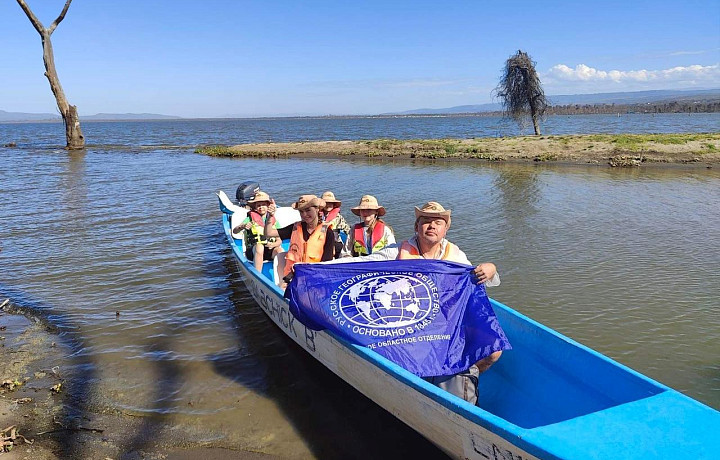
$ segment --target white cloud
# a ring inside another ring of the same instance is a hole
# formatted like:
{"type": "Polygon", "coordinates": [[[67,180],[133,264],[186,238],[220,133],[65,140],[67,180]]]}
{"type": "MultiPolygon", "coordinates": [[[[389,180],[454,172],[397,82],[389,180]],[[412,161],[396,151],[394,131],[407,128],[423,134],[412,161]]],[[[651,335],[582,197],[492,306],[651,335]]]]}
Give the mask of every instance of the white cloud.
{"type": "Polygon", "coordinates": [[[699,87],[720,87],[720,64],[706,66],[700,65],[681,66],[660,70],[603,70],[590,67],[584,64],[580,64],[573,68],[563,64],[553,66],[546,74],[541,75],[541,79],[548,87],[557,91],[565,89],[583,89],[591,91],[653,89],[675,89],[699,87]]]}
{"type": "Polygon", "coordinates": [[[595,69],[584,64],[579,64],[574,69],[562,64],[551,67],[547,75],[552,79],[568,81],[612,81],[616,82],[629,81],[641,82],[656,81],[662,81],[671,82],[681,80],[699,80],[720,82],[720,65],[703,66],[699,65],[694,65],[683,67],[676,67],[664,70],[631,70],[627,71],[611,70],[607,71],[595,69]]]}

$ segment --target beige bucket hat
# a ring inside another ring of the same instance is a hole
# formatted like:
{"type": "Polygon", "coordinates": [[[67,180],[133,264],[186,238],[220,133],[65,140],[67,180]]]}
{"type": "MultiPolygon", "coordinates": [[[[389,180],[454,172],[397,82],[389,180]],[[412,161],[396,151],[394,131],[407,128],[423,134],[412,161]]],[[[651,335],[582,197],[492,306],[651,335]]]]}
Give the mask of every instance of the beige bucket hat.
{"type": "Polygon", "coordinates": [[[437,202],[431,201],[426,203],[419,208],[416,205],[415,212],[416,220],[423,216],[427,217],[436,218],[441,218],[445,220],[449,227],[451,219],[451,210],[449,209],[446,210],[442,205],[437,202]]]}
{"type": "Polygon", "coordinates": [[[267,193],[260,190],[257,190],[251,199],[247,201],[248,204],[252,204],[260,202],[268,202],[268,204],[271,200],[270,196],[267,193]]]}
{"type": "Polygon", "coordinates": [[[336,199],[334,193],[331,191],[327,191],[322,194],[321,198],[327,203],[325,204],[331,203],[335,204],[337,206],[341,206],[341,201],[336,199]]]}
{"type": "Polygon", "coordinates": [[[302,210],[314,206],[320,208],[325,208],[325,201],[315,195],[301,195],[296,202],[291,205],[293,209],[302,210]]]}
{"type": "Polygon", "coordinates": [[[360,216],[360,210],[368,209],[377,211],[378,217],[385,215],[386,211],[384,207],[379,205],[377,200],[374,196],[370,195],[364,195],[361,199],[359,205],[350,209],[356,215],[360,216]]]}

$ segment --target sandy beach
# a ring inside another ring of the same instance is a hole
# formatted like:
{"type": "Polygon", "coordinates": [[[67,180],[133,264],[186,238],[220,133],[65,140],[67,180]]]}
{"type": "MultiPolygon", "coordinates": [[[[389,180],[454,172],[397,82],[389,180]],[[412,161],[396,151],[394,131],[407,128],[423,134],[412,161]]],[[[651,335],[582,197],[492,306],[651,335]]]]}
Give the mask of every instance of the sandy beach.
{"type": "Polygon", "coordinates": [[[539,162],[551,164],[590,164],[614,167],[628,167],[668,165],[679,165],[708,167],[720,163],[720,133],[700,134],[630,134],[618,135],[608,134],[457,139],[417,140],[405,140],[383,139],[360,141],[337,141],[247,144],[228,146],[209,145],[197,148],[196,152],[214,156],[245,157],[356,158],[369,158],[401,160],[430,160],[496,162],[539,162]]]}

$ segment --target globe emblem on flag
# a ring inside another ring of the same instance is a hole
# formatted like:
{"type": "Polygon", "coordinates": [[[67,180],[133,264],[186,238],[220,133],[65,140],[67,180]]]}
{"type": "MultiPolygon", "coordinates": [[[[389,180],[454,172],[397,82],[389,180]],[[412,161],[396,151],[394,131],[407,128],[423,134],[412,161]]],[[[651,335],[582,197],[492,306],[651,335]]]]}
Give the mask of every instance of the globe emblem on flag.
{"type": "Polygon", "coordinates": [[[430,314],[432,306],[431,289],[428,284],[413,276],[396,274],[387,274],[363,279],[353,284],[342,293],[338,302],[339,309],[344,317],[352,323],[373,328],[395,328],[415,324],[423,320],[430,314]]]}

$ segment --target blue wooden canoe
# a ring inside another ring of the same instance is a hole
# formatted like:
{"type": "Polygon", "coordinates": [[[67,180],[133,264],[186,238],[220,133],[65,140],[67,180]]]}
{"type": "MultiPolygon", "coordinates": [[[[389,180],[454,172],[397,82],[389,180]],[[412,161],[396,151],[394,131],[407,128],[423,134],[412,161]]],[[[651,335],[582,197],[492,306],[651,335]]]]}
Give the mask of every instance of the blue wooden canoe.
{"type": "Polygon", "coordinates": [[[261,274],[244,258],[242,234],[234,235],[230,229],[244,217],[245,209],[234,206],[223,192],[219,192],[224,230],[248,289],[259,305],[284,333],[341,378],[431,441],[452,457],[466,459],[664,459],[720,459],[720,413],[715,410],[602,355],[544,326],[498,302],[491,300],[495,312],[513,346],[492,368],[481,376],[479,404],[474,406],[439,389],[368,349],[348,342],[328,332],[308,330],[293,317],[280,289],[273,281],[272,264],[267,262],[261,274]]]}

